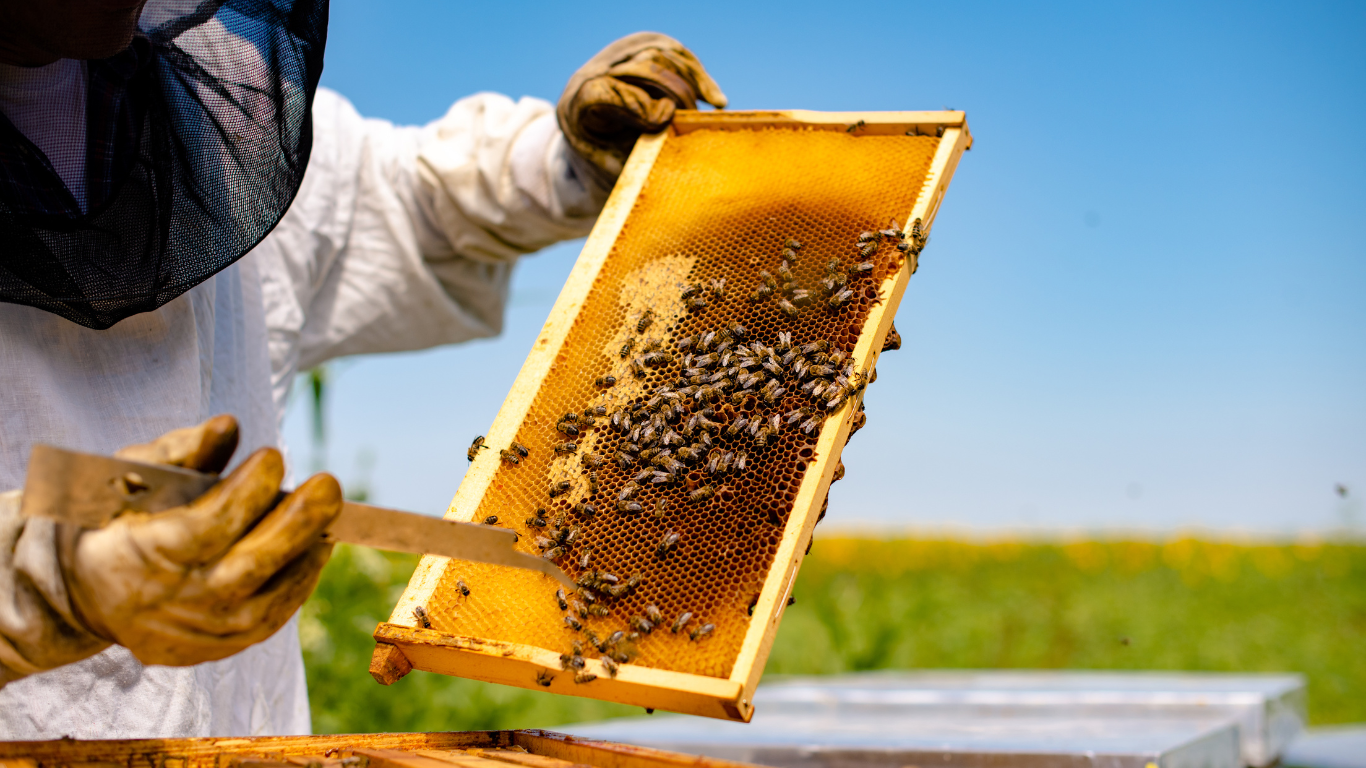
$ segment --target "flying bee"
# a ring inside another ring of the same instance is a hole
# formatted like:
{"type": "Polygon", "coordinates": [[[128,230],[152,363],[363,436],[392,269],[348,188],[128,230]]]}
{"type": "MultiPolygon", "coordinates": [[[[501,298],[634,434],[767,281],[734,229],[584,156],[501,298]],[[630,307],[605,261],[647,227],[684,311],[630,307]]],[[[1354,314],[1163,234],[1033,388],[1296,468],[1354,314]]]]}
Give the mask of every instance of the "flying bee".
{"type": "Polygon", "coordinates": [[[597,675],[583,671],[575,672],[574,681],[577,684],[584,684],[597,679],[597,675]]]}
{"type": "Polygon", "coordinates": [[[798,308],[786,299],[779,299],[778,306],[788,317],[795,317],[799,312],[798,308]]]}
{"type": "Polygon", "coordinates": [[[457,590],[462,596],[467,597],[471,594],[471,591],[467,584],[461,579],[457,579],[457,590]]]}
{"type": "Polygon", "coordinates": [[[633,337],[628,337],[627,339],[620,349],[619,353],[621,358],[624,359],[630,356],[636,345],[636,339],[633,337]]]}
{"type": "Polygon", "coordinates": [[[541,670],[537,672],[536,680],[537,684],[543,687],[550,687],[554,679],[554,675],[546,670],[541,670]]]}
{"type": "Polygon", "coordinates": [[[696,641],[711,635],[715,628],[714,624],[707,623],[692,631],[689,636],[691,640],[696,641]]]}
{"type": "Polygon", "coordinates": [[[431,619],[423,606],[419,605],[414,607],[413,612],[414,616],[424,629],[432,629],[431,619]]]}
{"type": "Polygon", "coordinates": [[[855,123],[851,125],[846,128],[846,133],[852,133],[865,127],[866,127],[866,121],[860,120],[855,123]]]}
{"type": "Polygon", "coordinates": [[[569,628],[576,631],[583,631],[583,624],[578,619],[571,615],[566,615],[563,619],[565,625],[569,628]]]}
{"type": "Polygon", "coordinates": [[[496,525],[498,522],[498,515],[488,515],[483,521],[483,525],[496,525]]]}
{"type": "Polygon", "coordinates": [[[656,503],[654,513],[653,513],[656,518],[660,518],[664,517],[667,511],[665,499],[659,498],[656,503]]]}
{"type": "Polygon", "coordinates": [[[467,452],[467,458],[471,463],[477,455],[478,449],[488,448],[489,446],[485,445],[485,437],[482,435],[475,437],[467,452]]]}
{"type": "Polygon", "coordinates": [[[563,480],[551,485],[548,492],[551,499],[568,492],[570,490],[571,484],[568,480],[563,480]]]}
{"type": "Polygon", "coordinates": [[[645,618],[640,616],[634,616],[628,621],[628,625],[637,631],[643,634],[650,634],[653,629],[653,624],[645,618]]]}
{"type": "Polygon", "coordinates": [[[618,672],[618,664],[609,656],[605,655],[600,658],[600,662],[608,673],[609,677],[615,678],[618,672]]]}
{"type": "Polygon", "coordinates": [[[700,503],[709,500],[715,494],[715,489],[710,485],[704,485],[692,490],[689,494],[689,500],[694,503],[700,503]]]}
{"type": "Polygon", "coordinates": [[[637,333],[644,333],[646,329],[650,326],[654,318],[654,310],[647,308],[639,319],[636,325],[636,329],[637,333]]]}
{"type": "Polygon", "coordinates": [[[656,550],[659,555],[664,555],[676,549],[678,543],[680,538],[679,534],[670,530],[663,535],[657,544],[656,550]]]}
{"type": "Polygon", "coordinates": [[[567,442],[556,445],[553,451],[557,454],[575,453],[578,449],[577,443],[573,442],[567,442]]]}
{"type": "Polygon", "coordinates": [[[595,381],[596,386],[603,388],[611,387],[617,382],[616,377],[609,375],[601,377],[598,377],[595,381]]]}
{"type": "Polygon", "coordinates": [[[670,629],[671,632],[676,634],[681,631],[692,618],[693,614],[690,612],[684,612],[677,617],[670,629]]]}
{"type": "Polygon", "coordinates": [[[858,251],[860,257],[866,260],[871,258],[878,252],[879,246],[877,242],[870,242],[860,247],[858,251]]]}
{"type": "Polygon", "coordinates": [[[520,464],[521,458],[518,454],[510,450],[505,449],[500,451],[500,457],[504,460],[515,465],[520,464]]]}

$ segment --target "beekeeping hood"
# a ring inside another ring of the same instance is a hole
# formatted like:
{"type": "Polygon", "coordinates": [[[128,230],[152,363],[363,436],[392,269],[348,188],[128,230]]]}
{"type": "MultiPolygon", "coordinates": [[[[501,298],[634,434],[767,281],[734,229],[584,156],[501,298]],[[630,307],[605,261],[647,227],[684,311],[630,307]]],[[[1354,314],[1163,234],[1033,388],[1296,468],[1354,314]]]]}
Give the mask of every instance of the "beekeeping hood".
{"type": "Polygon", "coordinates": [[[328,0],[151,0],[144,9],[132,47],[110,59],[86,62],[85,193],[84,212],[43,152],[0,115],[0,301],[37,307],[93,329],[107,329],[126,317],[158,308],[235,262],[260,241],[281,219],[299,187],[312,145],[311,104],[322,67],[328,0]]]}

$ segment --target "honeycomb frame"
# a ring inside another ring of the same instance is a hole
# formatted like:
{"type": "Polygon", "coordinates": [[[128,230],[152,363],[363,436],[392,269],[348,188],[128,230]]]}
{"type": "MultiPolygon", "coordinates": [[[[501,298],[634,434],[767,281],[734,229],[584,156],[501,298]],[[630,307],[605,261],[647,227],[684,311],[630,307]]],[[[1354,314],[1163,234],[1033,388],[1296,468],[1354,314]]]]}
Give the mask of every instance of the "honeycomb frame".
{"type": "MultiPolygon", "coordinates": [[[[468,636],[422,627],[413,610],[449,593],[454,561],[434,556],[424,556],[388,621],[376,627],[371,673],[381,683],[390,684],[413,668],[531,689],[594,698],[644,707],[746,722],[752,717],[752,695],[761,675],[800,564],[807,549],[862,398],[861,392],[830,413],[814,443],[814,457],[806,460],[792,504],[737,651],[725,677],[625,663],[612,674],[599,660],[583,659],[587,684],[576,684],[573,675],[563,674],[562,649],[510,641],[506,638],[468,636]]],[[[960,157],[972,142],[963,112],[871,112],[829,113],[795,110],[742,112],[680,111],[667,131],[642,137],[637,143],[578,260],[488,434],[488,446],[509,446],[532,420],[534,402],[564,359],[561,351],[590,299],[590,292],[623,232],[668,141],[697,131],[736,132],[772,130],[832,131],[864,136],[931,136],[938,140],[912,205],[898,220],[909,223],[918,219],[928,233],[960,157]]],[[[864,377],[872,372],[916,262],[916,253],[910,253],[879,282],[878,299],[869,306],[849,358],[864,377]]],[[[475,522],[502,464],[496,449],[478,452],[446,513],[447,519],[475,522]]],[[[535,576],[550,586],[549,577],[535,576]]]]}

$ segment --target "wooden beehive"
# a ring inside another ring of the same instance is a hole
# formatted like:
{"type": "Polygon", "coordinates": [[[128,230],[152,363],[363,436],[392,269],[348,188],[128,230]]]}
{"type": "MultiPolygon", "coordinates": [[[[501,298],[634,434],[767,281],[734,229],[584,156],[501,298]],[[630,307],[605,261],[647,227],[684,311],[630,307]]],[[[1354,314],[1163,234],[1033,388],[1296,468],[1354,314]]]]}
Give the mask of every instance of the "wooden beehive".
{"type": "Polygon", "coordinates": [[[92,768],[352,768],[585,768],[751,768],[746,764],[574,737],[542,730],[359,734],[315,736],[101,740],[62,740],[26,742],[0,742],[0,768],[68,768],[76,765],[92,768]]]}
{"type": "Polygon", "coordinates": [[[918,256],[912,223],[927,233],[955,167],[971,140],[962,112],[826,113],[796,112],[680,112],[669,131],[641,138],[529,356],[447,513],[449,519],[490,522],[517,530],[526,551],[544,551],[585,586],[580,595],[556,595],[557,584],[537,573],[435,557],[424,558],[389,620],[376,629],[372,675],[390,684],[411,668],[679,712],[748,721],[750,701],[849,435],[863,423],[861,399],[918,256]],[[499,456],[516,441],[529,451],[517,462],[499,456]],[[431,621],[424,629],[413,611],[420,606],[431,621]],[[600,469],[584,457],[603,456],[600,469]]]}

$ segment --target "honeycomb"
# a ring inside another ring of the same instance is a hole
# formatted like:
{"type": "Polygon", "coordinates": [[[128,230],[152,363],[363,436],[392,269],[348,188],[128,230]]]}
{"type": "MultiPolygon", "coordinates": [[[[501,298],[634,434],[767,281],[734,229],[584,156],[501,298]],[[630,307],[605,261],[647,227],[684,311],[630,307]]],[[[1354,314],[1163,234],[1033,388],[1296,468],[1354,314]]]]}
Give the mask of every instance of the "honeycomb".
{"type": "Polygon", "coordinates": [[[932,136],[863,136],[805,127],[738,131],[700,130],[668,138],[549,373],[517,432],[516,446],[493,445],[475,460],[501,463],[478,507],[467,517],[516,530],[521,550],[550,556],[585,588],[562,596],[538,573],[451,560],[425,605],[434,630],[599,657],[594,642],[621,662],[720,678],[730,674],[820,434],[829,417],[857,404],[860,382],[849,359],[884,280],[896,275],[905,257],[891,234],[860,243],[860,233],[883,230],[912,209],[940,139],[932,136]],[[831,306],[826,280],[846,280],[843,305],[831,306]],[[836,386],[827,392],[801,384],[818,379],[836,386]],[[797,308],[796,286],[809,292],[809,304],[797,308]],[[678,632],[670,630],[684,613],[692,617],[678,632]],[[602,456],[601,467],[587,467],[587,455],[602,456]],[[671,452],[652,465],[650,451],[671,452]],[[779,300],[794,303],[791,316],[779,300]]]}

